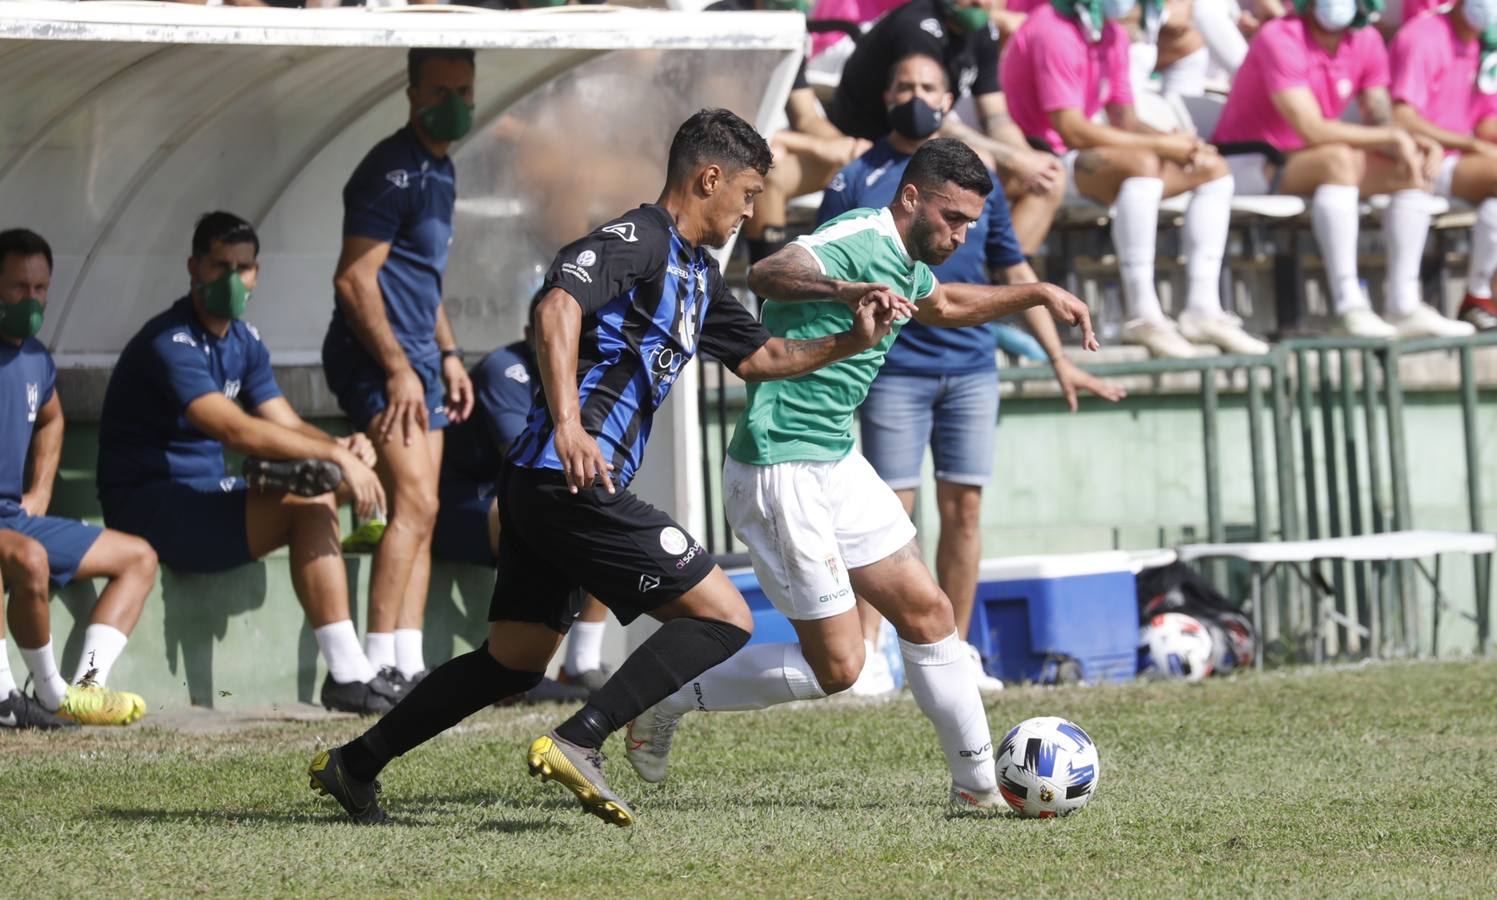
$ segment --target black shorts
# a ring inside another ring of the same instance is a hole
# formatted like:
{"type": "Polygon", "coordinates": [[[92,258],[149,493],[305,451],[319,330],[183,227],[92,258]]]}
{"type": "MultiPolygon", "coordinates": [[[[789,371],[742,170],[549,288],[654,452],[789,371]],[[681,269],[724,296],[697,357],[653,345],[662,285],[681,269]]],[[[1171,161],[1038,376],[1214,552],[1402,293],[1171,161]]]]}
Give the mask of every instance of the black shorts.
{"type": "Polygon", "coordinates": [[[505,462],[497,482],[500,525],[496,583],[489,613],[489,621],[535,622],[566,634],[580,610],[583,590],[600,599],[624,625],[687,592],[705,578],[716,565],[708,551],[669,516],[622,488],[611,495],[598,486],[571,494],[560,470],[524,468],[505,462]]]}

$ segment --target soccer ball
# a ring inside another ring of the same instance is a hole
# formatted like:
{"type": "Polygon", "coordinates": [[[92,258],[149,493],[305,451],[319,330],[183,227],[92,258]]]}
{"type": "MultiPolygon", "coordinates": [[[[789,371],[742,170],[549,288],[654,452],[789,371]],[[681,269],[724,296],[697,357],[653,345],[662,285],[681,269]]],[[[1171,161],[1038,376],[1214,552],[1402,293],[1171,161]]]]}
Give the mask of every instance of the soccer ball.
{"type": "Polygon", "coordinates": [[[1140,645],[1145,648],[1145,671],[1152,670],[1166,677],[1179,678],[1189,681],[1200,681],[1212,672],[1214,646],[1210,633],[1198,619],[1182,613],[1169,612],[1156,615],[1141,629],[1140,645]]]}
{"type": "Polygon", "coordinates": [[[1089,736],[1077,725],[1061,717],[1036,717],[1024,721],[1010,730],[999,745],[996,762],[1000,793],[1011,808],[1023,818],[1045,818],[1066,815],[1083,807],[1094,795],[1100,772],[1097,748],[1089,736]]]}

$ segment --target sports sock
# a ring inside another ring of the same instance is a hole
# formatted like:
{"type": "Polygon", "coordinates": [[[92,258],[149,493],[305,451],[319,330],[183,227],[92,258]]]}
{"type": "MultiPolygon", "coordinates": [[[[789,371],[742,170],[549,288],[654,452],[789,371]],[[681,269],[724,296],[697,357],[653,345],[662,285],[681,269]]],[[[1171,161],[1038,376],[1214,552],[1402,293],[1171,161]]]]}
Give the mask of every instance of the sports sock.
{"type": "Polygon", "coordinates": [[[1357,239],[1359,227],[1358,188],[1352,185],[1324,184],[1316,188],[1311,201],[1312,227],[1323,259],[1334,312],[1339,315],[1358,308],[1367,308],[1368,302],[1359,285],[1357,270],[1357,239]]]}
{"type": "Polygon", "coordinates": [[[660,704],[663,711],[673,714],[683,714],[692,710],[717,711],[760,709],[790,701],[818,699],[827,695],[819,684],[798,643],[748,645],[729,659],[686,684],[660,704]]]}
{"type": "Polygon", "coordinates": [[[396,665],[401,674],[409,679],[426,669],[423,652],[423,637],[421,629],[397,629],[394,634],[396,665]]]}
{"type": "Polygon", "coordinates": [[[600,668],[602,640],[607,626],[606,620],[598,622],[576,621],[569,632],[564,668],[568,674],[574,677],[600,668]]]}
{"type": "Polygon", "coordinates": [[[370,632],[366,634],[365,643],[366,656],[377,671],[396,666],[397,662],[394,633],[370,632]]]}
{"type": "Polygon", "coordinates": [[[954,631],[950,636],[934,644],[916,644],[900,639],[901,652],[906,664],[906,677],[918,706],[934,725],[947,758],[954,782],[960,787],[980,792],[997,790],[989,725],[963,642],[954,631]]]}
{"type": "Polygon", "coordinates": [[[83,649],[73,683],[79,683],[92,671],[95,684],[105,686],[113,666],[121,654],[128,640],[128,636],[108,624],[90,624],[85,631],[83,649]]]}
{"type": "Polygon", "coordinates": [[[1205,41],[1211,57],[1230,75],[1235,75],[1247,55],[1248,43],[1239,30],[1226,0],[1196,0],[1193,7],[1192,23],[1200,33],[1205,41]]]}
{"type": "Polygon", "coordinates": [[[1163,179],[1144,177],[1131,177],[1122,182],[1115,204],[1116,214],[1112,223],[1111,234],[1119,260],[1120,276],[1127,320],[1156,320],[1164,318],[1155,286],[1155,259],[1158,213],[1163,191],[1163,179]]]}
{"type": "Polygon", "coordinates": [[[1383,220],[1388,262],[1385,285],[1385,313],[1391,319],[1400,319],[1414,312],[1421,302],[1420,265],[1432,216],[1427,192],[1417,189],[1394,191],[1383,220]]]}
{"type": "Polygon", "coordinates": [[[609,735],[676,691],[687,682],[730,657],[747,643],[750,633],[728,623],[704,618],[686,617],[668,620],[629,656],[603,687],[597,691],[579,711],[556,729],[556,734],[564,740],[582,747],[599,748],[609,735]]]}
{"type": "Polygon", "coordinates": [[[369,660],[360,644],[352,620],[343,620],[314,629],[313,634],[333,680],[340,683],[368,683],[378,674],[378,670],[369,660]]]}
{"type": "Polygon", "coordinates": [[[6,697],[9,693],[18,689],[11,670],[10,661],[7,650],[7,641],[4,637],[0,637],[0,698],[6,697]]]}
{"type": "Polygon", "coordinates": [[[24,661],[32,675],[37,699],[50,711],[57,711],[66,695],[68,685],[59,672],[52,650],[52,642],[50,641],[42,647],[34,649],[19,648],[24,661]]]}
{"type": "Polygon", "coordinates": [[[1161,79],[1159,86],[1160,93],[1165,96],[1178,96],[1199,97],[1204,95],[1206,78],[1211,60],[1207,47],[1202,48],[1179,59],[1160,72],[1161,79]]]}
{"type": "Polygon", "coordinates": [[[484,643],[479,649],[456,657],[433,670],[402,699],[400,703],[360,737],[342,746],[344,761],[353,777],[361,781],[372,781],[390,761],[455,725],[470,715],[507,697],[531,689],[541,681],[542,674],[512,670],[493,659],[484,643]]]}
{"type": "Polygon", "coordinates": [[[1466,292],[1474,297],[1488,300],[1492,295],[1491,283],[1497,268],[1497,198],[1489,198],[1479,205],[1476,212],[1476,223],[1472,232],[1466,292]]]}
{"type": "Polygon", "coordinates": [[[1222,311],[1220,290],[1222,265],[1230,226],[1231,204],[1235,182],[1230,174],[1201,185],[1194,190],[1184,218],[1183,242],[1186,259],[1188,287],[1186,305],[1187,311],[1202,315],[1220,315],[1222,311]]]}

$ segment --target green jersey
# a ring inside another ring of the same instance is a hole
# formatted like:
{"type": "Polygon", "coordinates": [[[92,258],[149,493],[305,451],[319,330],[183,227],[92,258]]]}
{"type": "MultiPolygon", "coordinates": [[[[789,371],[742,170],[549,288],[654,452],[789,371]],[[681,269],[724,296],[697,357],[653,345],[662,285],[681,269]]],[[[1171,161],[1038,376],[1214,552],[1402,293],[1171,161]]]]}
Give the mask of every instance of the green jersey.
{"type": "MultiPolygon", "coordinates": [[[[846,456],[853,448],[852,421],[903,322],[896,319],[893,329],[878,345],[836,363],[795,378],[749,384],[747,407],[740,417],[727,453],[745,464],[768,465],[791,461],[836,461],[846,456]]],[[[912,259],[907,253],[888,209],[862,209],[847,211],[796,242],[811,253],[827,276],[843,281],[880,283],[916,303],[930,295],[936,282],[927,265],[912,259]]],[[[765,302],[762,313],[763,324],[771,334],[788,339],[812,339],[845,332],[852,326],[853,312],[837,301],[765,302]]]]}

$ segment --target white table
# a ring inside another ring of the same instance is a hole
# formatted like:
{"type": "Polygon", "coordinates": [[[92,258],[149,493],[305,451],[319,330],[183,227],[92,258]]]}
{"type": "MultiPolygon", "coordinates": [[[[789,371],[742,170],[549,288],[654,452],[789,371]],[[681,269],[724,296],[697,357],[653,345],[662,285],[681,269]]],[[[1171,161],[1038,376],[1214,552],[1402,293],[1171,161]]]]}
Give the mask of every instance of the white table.
{"type": "MultiPolygon", "coordinates": [[[[1497,534],[1414,530],[1367,535],[1299,541],[1206,544],[1185,545],[1178,549],[1179,558],[1185,562],[1210,558],[1237,558],[1253,565],[1251,610],[1254,626],[1262,640],[1262,605],[1263,585],[1281,565],[1288,568],[1313,591],[1317,609],[1313,617],[1315,662],[1322,661],[1324,653],[1322,631],[1327,622],[1334,621],[1368,638],[1373,657],[1382,653],[1381,616],[1383,584],[1389,562],[1412,561],[1432,586],[1437,610],[1442,607],[1474,621],[1475,617],[1446,603],[1440,588],[1440,556],[1446,553],[1497,554],[1497,534]],[[1368,626],[1364,627],[1321,601],[1328,592],[1325,583],[1311,578],[1302,567],[1317,560],[1340,560],[1372,563],[1375,574],[1368,626]],[[1422,561],[1429,558],[1436,560],[1432,572],[1422,561]]],[[[1262,667],[1264,654],[1258,653],[1255,665],[1262,667]]],[[[1484,593],[1478,585],[1478,603],[1484,593]]]]}

